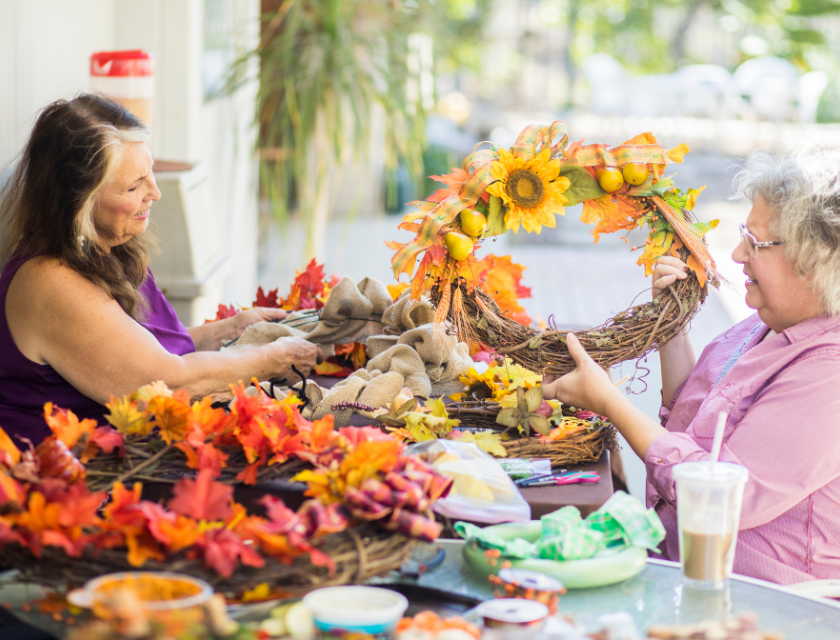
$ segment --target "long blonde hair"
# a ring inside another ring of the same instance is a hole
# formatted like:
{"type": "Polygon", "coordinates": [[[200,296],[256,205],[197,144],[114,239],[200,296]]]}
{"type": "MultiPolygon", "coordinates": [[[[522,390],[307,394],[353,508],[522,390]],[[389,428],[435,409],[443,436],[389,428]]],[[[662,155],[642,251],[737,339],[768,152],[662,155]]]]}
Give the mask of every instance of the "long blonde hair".
{"type": "Polygon", "coordinates": [[[52,256],[84,276],[118,302],[129,315],[139,319],[143,314],[144,301],[139,290],[147,275],[150,253],[157,246],[148,234],[138,235],[106,252],[99,247],[93,218],[102,188],[110,181],[120,163],[126,144],[145,141],[151,136],[146,126],[120,104],[99,95],[81,94],[69,101],[59,100],[47,106],[40,114],[10,179],[0,196],[0,218],[5,234],[1,256],[4,263],[13,257],[52,256]]]}

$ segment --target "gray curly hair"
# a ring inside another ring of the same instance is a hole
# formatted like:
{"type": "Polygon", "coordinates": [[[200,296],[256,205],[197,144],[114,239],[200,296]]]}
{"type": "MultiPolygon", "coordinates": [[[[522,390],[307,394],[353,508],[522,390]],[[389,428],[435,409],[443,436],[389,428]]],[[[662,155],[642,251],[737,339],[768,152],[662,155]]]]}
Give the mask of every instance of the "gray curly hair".
{"type": "Polygon", "coordinates": [[[736,175],[733,184],[737,194],[734,199],[745,197],[752,201],[759,197],[763,198],[775,215],[770,228],[784,243],[785,255],[797,275],[811,281],[814,290],[829,315],[840,314],[840,149],[827,149],[814,144],[781,145],[771,152],[755,151],[749,155],[744,168],[736,175]]]}

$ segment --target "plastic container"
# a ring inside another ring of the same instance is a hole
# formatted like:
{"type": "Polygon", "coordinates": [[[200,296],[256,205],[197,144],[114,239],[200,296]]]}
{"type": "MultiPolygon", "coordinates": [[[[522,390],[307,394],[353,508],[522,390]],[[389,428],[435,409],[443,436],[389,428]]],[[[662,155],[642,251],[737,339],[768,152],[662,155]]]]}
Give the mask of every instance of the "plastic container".
{"type": "Polygon", "coordinates": [[[483,602],[476,609],[477,615],[483,618],[485,628],[507,628],[516,627],[534,632],[542,628],[549,615],[549,608],[544,604],[531,600],[516,598],[503,598],[483,602]]]}
{"type": "Polygon", "coordinates": [[[151,53],[141,50],[99,52],[92,54],[90,60],[90,87],[92,91],[102,93],[118,101],[151,129],[153,118],[154,78],[154,61],[151,53]]]}
{"type": "Polygon", "coordinates": [[[703,461],[682,463],[674,466],[673,477],[676,482],[677,496],[678,526],[680,534],[680,555],[685,585],[691,588],[716,590],[724,588],[733,568],[735,548],[737,542],[743,493],[749,474],[745,467],[732,463],[703,461]]]}
{"type": "Polygon", "coordinates": [[[386,589],[364,586],[325,587],[311,592],[303,598],[304,605],[312,612],[318,638],[331,639],[349,634],[366,634],[377,637],[392,637],[395,627],[408,607],[408,601],[402,594],[386,589]]]}
{"type": "Polygon", "coordinates": [[[212,597],[214,592],[211,586],[204,581],[188,575],[169,572],[148,572],[138,571],[107,574],[88,581],[83,588],[72,591],[68,596],[68,600],[74,605],[85,608],[93,608],[116,589],[128,589],[133,590],[147,611],[161,611],[185,609],[201,605],[212,597]],[[160,592],[161,585],[167,588],[168,594],[160,592]]]}

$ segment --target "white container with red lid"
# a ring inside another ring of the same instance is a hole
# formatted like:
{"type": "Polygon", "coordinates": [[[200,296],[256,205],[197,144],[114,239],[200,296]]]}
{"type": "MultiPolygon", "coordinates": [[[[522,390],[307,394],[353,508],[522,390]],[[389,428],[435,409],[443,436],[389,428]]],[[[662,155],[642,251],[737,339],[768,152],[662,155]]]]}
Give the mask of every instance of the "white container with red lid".
{"type": "Polygon", "coordinates": [[[102,93],[121,102],[126,108],[151,128],[152,124],[152,103],[154,95],[154,59],[151,53],[141,50],[124,50],[92,53],[90,60],[90,87],[92,91],[102,93]]]}

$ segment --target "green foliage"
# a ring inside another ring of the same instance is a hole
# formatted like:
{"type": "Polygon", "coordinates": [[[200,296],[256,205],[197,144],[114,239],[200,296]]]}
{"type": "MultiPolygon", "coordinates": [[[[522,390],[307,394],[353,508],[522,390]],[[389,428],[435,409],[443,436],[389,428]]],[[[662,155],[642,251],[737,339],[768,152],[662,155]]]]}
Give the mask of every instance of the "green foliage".
{"type": "Polygon", "coordinates": [[[393,170],[401,158],[415,176],[420,174],[424,121],[423,106],[408,98],[408,36],[416,31],[416,9],[406,4],[365,0],[285,0],[277,11],[264,17],[261,43],[258,48],[245,54],[233,68],[231,90],[245,79],[242,73],[254,57],[260,61],[259,90],[255,117],[260,129],[258,145],[261,150],[260,182],[279,217],[285,218],[295,194],[302,192],[306,183],[323,181],[324,155],[335,161],[346,158],[349,149],[359,158],[369,154],[374,114],[380,113],[385,132],[386,167],[393,170]]]}
{"type": "Polygon", "coordinates": [[[573,206],[585,201],[597,198],[606,194],[597,181],[587,170],[582,167],[572,166],[567,166],[562,168],[559,175],[565,177],[570,180],[571,185],[562,195],[568,199],[567,206],[573,206]]]}

